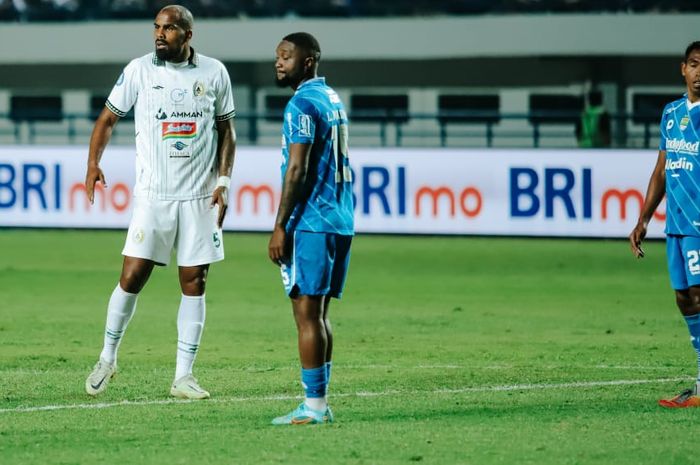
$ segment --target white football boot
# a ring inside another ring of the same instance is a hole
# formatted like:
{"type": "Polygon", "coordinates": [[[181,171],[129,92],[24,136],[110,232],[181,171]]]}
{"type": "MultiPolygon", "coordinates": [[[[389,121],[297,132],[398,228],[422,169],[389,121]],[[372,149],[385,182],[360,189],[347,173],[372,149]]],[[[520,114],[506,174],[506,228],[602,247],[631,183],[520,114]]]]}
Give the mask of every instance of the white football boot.
{"type": "Polygon", "coordinates": [[[170,391],[170,395],[178,398],[198,400],[210,398],[210,393],[200,387],[197,381],[192,374],[188,374],[174,381],[170,391]]]}
{"type": "Polygon", "coordinates": [[[96,396],[106,390],[107,387],[111,379],[116,375],[117,369],[116,364],[110,363],[101,358],[100,358],[87,378],[85,384],[86,393],[92,396],[96,396]]]}

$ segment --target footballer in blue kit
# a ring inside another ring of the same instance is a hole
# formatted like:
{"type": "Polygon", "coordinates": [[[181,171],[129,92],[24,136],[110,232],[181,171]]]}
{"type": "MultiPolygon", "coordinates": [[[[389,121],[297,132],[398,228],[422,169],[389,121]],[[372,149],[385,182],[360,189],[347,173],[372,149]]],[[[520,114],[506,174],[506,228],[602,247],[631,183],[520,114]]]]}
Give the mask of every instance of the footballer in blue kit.
{"type": "Polygon", "coordinates": [[[300,32],[285,36],[276,49],[275,67],[277,84],[282,87],[291,87],[295,92],[285,108],[282,132],[282,195],[268,249],[270,259],[280,267],[284,288],[291,300],[297,327],[302,381],[306,398],[293,412],[273,419],[275,425],[330,423],[334,420],[326,396],[330,376],[333,339],[328,313],[330,298],[341,298],[349,264],[351,240],[354,233],[354,208],[352,190],[352,176],[348,155],[348,121],[345,109],[337,93],[325,83],[325,79],[316,75],[321,53],[319,43],[311,34],[300,32]]]}
{"type": "Polygon", "coordinates": [[[644,256],[641,244],[646,234],[648,223],[662,199],[666,195],[666,214],[667,258],[671,284],[675,292],[677,305],[687,324],[692,345],[696,352],[698,360],[698,375],[695,385],[672,398],[659,400],[660,406],[671,408],[700,407],[700,397],[697,392],[700,387],[700,164],[698,159],[700,144],[700,41],[695,41],[687,47],[681,67],[681,73],[685,80],[687,92],[683,97],[666,105],[663,111],[660,126],[660,139],[658,159],[649,183],[646,196],[637,224],[629,237],[632,252],[640,259],[644,256]]]}

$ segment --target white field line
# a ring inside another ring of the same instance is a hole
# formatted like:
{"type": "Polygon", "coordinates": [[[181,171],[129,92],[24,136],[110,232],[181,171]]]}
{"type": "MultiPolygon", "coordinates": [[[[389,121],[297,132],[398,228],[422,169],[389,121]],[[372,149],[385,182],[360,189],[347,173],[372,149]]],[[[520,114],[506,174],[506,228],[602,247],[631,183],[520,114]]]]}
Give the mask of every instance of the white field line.
{"type": "MultiPolygon", "coordinates": [[[[693,379],[688,377],[677,377],[675,378],[645,379],[613,380],[605,381],[588,381],[561,383],[520,384],[493,386],[487,386],[467,387],[451,389],[438,389],[431,391],[390,390],[374,392],[361,391],[353,393],[335,393],[331,397],[378,397],[408,395],[435,395],[533,390],[562,389],[569,389],[633,385],[687,381],[693,379]]],[[[0,409],[0,414],[15,413],[27,413],[45,411],[93,409],[99,409],[124,406],[140,406],[182,404],[197,402],[201,402],[205,404],[216,403],[231,403],[251,401],[275,401],[301,399],[303,396],[285,395],[275,395],[271,396],[229,397],[200,401],[169,399],[132,401],[126,400],[118,402],[53,405],[0,409]]]]}
{"type": "MultiPolygon", "coordinates": [[[[590,365],[556,364],[532,366],[528,365],[512,365],[508,364],[490,365],[426,364],[406,366],[383,364],[348,365],[338,365],[338,370],[408,370],[412,369],[419,370],[456,370],[467,369],[500,370],[529,369],[536,369],[545,370],[566,368],[573,369],[588,369],[656,371],[685,369],[686,365],[672,366],[628,365],[608,365],[604,364],[590,365]]],[[[240,372],[247,372],[260,373],[286,370],[299,371],[299,366],[263,367],[229,367],[225,370],[240,372]]],[[[24,369],[0,369],[0,374],[39,375],[45,374],[52,370],[24,369]]],[[[84,369],[74,369],[70,370],[60,369],[64,372],[83,373],[84,369]]],[[[169,369],[154,369],[152,373],[170,373],[169,369]]]]}

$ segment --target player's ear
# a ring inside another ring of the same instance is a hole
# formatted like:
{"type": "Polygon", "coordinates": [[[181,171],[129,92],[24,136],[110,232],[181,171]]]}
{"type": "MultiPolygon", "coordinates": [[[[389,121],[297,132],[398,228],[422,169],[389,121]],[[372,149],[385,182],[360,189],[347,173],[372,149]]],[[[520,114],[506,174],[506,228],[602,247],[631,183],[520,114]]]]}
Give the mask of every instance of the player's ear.
{"type": "Polygon", "coordinates": [[[682,62],[681,63],[681,73],[684,78],[686,75],[686,62],[684,61],[682,62]]]}
{"type": "Polygon", "coordinates": [[[186,39],[187,41],[191,40],[193,35],[193,31],[191,30],[187,30],[186,33],[186,39]]]}

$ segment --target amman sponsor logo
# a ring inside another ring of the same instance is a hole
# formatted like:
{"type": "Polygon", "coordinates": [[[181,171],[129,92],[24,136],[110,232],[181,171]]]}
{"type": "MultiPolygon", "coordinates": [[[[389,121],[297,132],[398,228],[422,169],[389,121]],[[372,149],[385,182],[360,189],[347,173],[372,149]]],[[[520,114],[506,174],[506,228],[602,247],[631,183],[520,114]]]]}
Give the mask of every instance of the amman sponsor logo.
{"type": "Polygon", "coordinates": [[[173,118],[196,118],[204,116],[202,111],[194,111],[190,112],[184,111],[175,111],[171,113],[170,117],[173,118]]]}
{"type": "Polygon", "coordinates": [[[666,142],[666,151],[674,151],[680,153],[684,153],[692,155],[697,155],[700,149],[700,141],[692,142],[688,142],[684,139],[672,139],[668,139],[666,142]]]}
{"type": "Polygon", "coordinates": [[[162,139],[179,138],[194,138],[197,134],[197,126],[196,122],[184,122],[172,123],[162,122],[162,139]]]}
{"type": "Polygon", "coordinates": [[[672,160],[666,160],[665,169],[669,170],[680,169],[689,171],[693,171],[693,163],[689,161],[684,157],[674,161],[672,160]]]}

